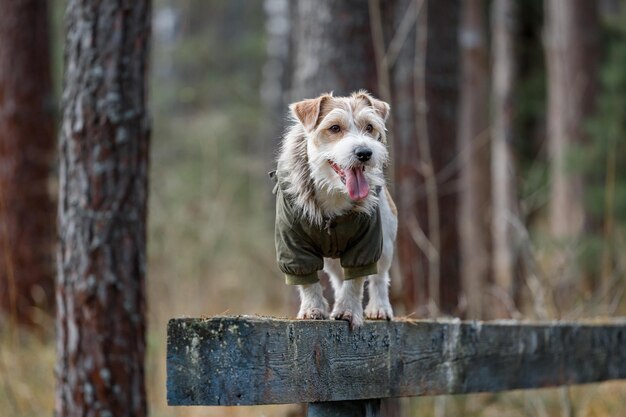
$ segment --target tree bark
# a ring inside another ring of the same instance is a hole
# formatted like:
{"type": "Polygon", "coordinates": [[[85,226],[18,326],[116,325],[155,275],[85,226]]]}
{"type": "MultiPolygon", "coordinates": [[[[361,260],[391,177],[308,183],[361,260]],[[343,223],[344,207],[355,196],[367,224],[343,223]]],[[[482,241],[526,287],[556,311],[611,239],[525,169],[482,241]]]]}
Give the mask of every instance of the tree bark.
{"type": "MultiPolygon", "coordinates": [[[[292,48],[293,53],[291,97],[292,101],[315,97],[324,92],[332,92],[336,95],[346,95],[361,89],[365,89],[382,99],[387,99],[380,96],[380,89],[370,14],[367,0],[320,0],[316,1],[299,0],[290,4],[291,12],[294,17],[292,21],[292,48]]],[[[385,399],[382,404],[389,417],[400,415],[399,402],[394,399],[385,399]]],[[[332,302],[334,298],[331,287],[328,282],[324,282],[326,298],[332,302]]]]}
{"type": "Polygon", "coordinates": [[[273,142],[264,144],[263,149],[258,149],[267,155],[271,155],[272,147],[268,145],[277,143],[278,138],[284,129],[284,122],[289,102],[288,94],[293,74],[291,64],[293,52],[290,34],[293,29],[291,19],[293,4],[288,0],[264,0],[264,8],[266,16],[265,26],[267,39],[266,52],[267,57],[263,70],[263,78],[261,86],[261,98],[264,105],[264,115],[269,137],[273,142]]]}
{"type": "Polygon", "coordinates": [[[512,150],[514,126],[514,88],[516,61],[515,34],[517,25],[516,4],[513,0],[499,0],[492,3],[492,48],[493,52],[492,87],[493,126],[492,131],[492,197],[493,205],[492,226],[493,252],[492,270],[497,298],[505,297],[504,304],[498,302],[496,307],[492,302],[491,314],[496,317],[507,316],[505,305],[515,300],[515,275],[517,256],[514,240],[514,221],[518,220],[519,214],[517,199],[516,168],[512,150]]]}
{"type": "MultiPolygon", "coordinates": [[[[417,305],[424,306],[427,302],[427,296],[424,273],[421,269],[422,256],[411,232],[414,221],[410,223],[411,219],[415,219],[415,206],[417,199],[417,192],[420,185],[416,163],[418,159],[417,144],[415,133],[415,122],[414,77],[413,70],[416,48],[416,21],[420,11],[413,0],[398,0],[393,11],[390,25],[393,29],[393,39],[399,39],[400,27],[406,27],[408,32],[395,43],[400,46],[397,49],[396,58],[389,63],[392,102],[391,107],[391,118],[393,122],[393,129],[390,133],[393,142],[394,152],[393,166],[395,182],[393,186],[395,190],[394,198],[398,208],[399,223],[396,246],[396,250],[402,287],[402,303],[407,314],[413,312],[417,305]],[[406,19],[411,19],[406,24],[401,24],[406,19]]],[[[393,48],[390,44],[388,53],[393,48]]]]}
{"type": "MultiPolygon", "coordinates": [[[[263,110],[262,134],[257,138],[251,141],[249,150],[256,160],[261,159],[262,168],[261,172],[266,173],[274,169],[275,163],[275,150],[280,142],[280,138],[286,127],[288,108],[291,98],[290,90],[291,86],[293,59],[292,22],[291,17],[295,4],[288,0],[264,0],[263,4],[265,13],[265,26],[267,39],[266,50],[266,60],[263,67],[260,93],[263,110]]],[[[271,192],[266,192],[254,199],[255,209],[273,212],[275,201],[271,192]]],[[[258,172],[253,170],[250,175],[258,175],[258,172]]],[[[267,188],[271,187],[271,182],[267,181],[267,188]]]]}
{"type": "Polygon", "coordinates": [[[413,10],[417,15],[417,31],[413,33],[413,42],[409,37],[399,56],[392,77],[394,124],[397,202],[400,215],[400,225],[397,245],[406,296],[405,305],[407,311],[423,310],[433,305],[439,310],[450,313],[456,312],[460,291],[460,248],[457,215],[458,170],[453,168],[457,147],[457,105],[459,73],[458,64],[458,31],[460,2],[456,1],[443,2],[426,0],[413,10]]]}
{"type": "Polygon", "coordinates": [[[462,75],[461,82],[458,138],[461,167],[460,166],[459,222],[461,242],[461,265],[463,293],[467,301],[466,316],[472,319],[483,319],[484,297],[489,279],[491,246],[489,214],[490,210],[490,154],[487,140],[488,118],[489,70],[485,28],[485,3],[481,0],[467,0],[462,3],[462,15],[460,33],[460,39],[462,75]]]}
{"type": "Polygon", "coordinates": [[[332,91],[337,95],[345,95],[360,89],[366,89],[378,96],[378,88],[375,59],[367,0],[344,0],[340,1],[326,0],[313,1],[305,0],[298,0],[294,7],[294,48],[295,58],[292,94],[294,100],[317,96],[322,93],[332,91]]]}
{"type": "Polygon", "coordinates": [[[548,74],[548,133],[551,179],[550,222],[552,235],[558,239],[578,237],[587,225],[588,219],[583,200],[583,178],[581,172],[575,172],[568,160],[576,147],[581,147],[588,141],[585,131],[585,121],[594,111],[597,92],[597,76],[599,61],[598,3],[582,0],[545,0],[546,46],[545,50],[548,74]]]}
{"type": "Polygon", "coordinates": [[[57,372],[56,412],[58,416],[145,416],[147,412],[144,381],[145,321],[146,211],[148,177],[149,123],[146,105],[146,81],[148,46],[150,35],[150,0],[139,0],[124,3],[89,0],[70,0],[66,10],[65,79],[63,98],[64,112],[60,136],[60,169],[58,278],[57,289],[57,372]]]}
{"type": "Polygon", "coordinates": [[[54,145],[54,128],[49,43],[48,9],[45,1],[0,1],[0,308],[19,322],[33,324],[38,321],[36,313],[41,309],[50,312],[54,304],[54,273],[53,260],[54,224],[54,208],[50,194],[48,182],[54,145]]]}
{"type": "MultiPolygon", "coordinates": [[[[299,0],[290,5],[292,16],[292,51],[293,55],[291,83],[291,101],[316,97],[322,93],[332,91],[336,96],[346,95],[364,88],[377,96],[378,92],[377,75],[367,0],[321,0],[317,1],[299,0]]],[[[334,298],[331,288],[323,275],[326,298],[332,302],[334,298]]]]}

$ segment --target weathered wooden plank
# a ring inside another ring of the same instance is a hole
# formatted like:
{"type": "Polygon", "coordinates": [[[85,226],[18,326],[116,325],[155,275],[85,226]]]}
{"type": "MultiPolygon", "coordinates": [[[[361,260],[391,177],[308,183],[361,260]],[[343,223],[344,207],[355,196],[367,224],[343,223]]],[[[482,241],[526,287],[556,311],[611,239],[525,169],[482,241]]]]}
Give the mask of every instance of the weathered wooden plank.
{"type": "Polygon", "coordinates": [[[173,405],[243,405],[354,400],[392,397],[496,391],[585,383],[626,378],[626,318],[606,323],[546,323],[431,321],[368,322],[356,331],[350,331],[345,321],[299,321],[253,317],[217,317],[210,319],[172,319],[168,326],[167,371],[168,404],[173,405]]]}

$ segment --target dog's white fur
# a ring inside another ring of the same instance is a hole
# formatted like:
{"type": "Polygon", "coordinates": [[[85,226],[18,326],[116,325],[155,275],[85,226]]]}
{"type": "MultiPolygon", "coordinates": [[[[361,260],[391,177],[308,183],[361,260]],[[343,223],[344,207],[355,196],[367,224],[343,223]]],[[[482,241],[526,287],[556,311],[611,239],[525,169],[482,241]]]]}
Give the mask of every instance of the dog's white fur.
{"type": "MultiPolygon", "coordinates": [[[[361,326],[364,314],[367,319],[389,319],[393,318],[388,292],[390,282],[389,273],[392,260],[397,228],[397,216],[394,203],[386,189],[383,168],[388,159],[385,122],[389,114],[389,105],[374,98],[364,91],[359,91],[348,97],[334,97],[330,94],[295,103],[291,107],[295,122],[285,136],[279,158],[279,165],[284,166],[289,186],[286,191],[292,198],[304,219],[314,224],[321,225],[324,218],[335,217],[353,211],[371,214],[380,206],[383,234],[383,252],[378,264],[378,274],[369,276],[369,303],[363,312],[362,303],[364,277],[344,281],[339,259],[324,258],[324,271],[330,275],[336,302],[329,317],[349,321],[352,327],[361,326]],[[365,199],[353,201],[348,194],[346,186],[328,161],[333,162],[342,168],[364,167],[364,173],[371,190],[365,199]],[[355,155],[355,148],[364,146],[373,151],[369,161],[361,162],[355,155]],[[333,125],[340,125],[340,134],[332,131],[333,125]],[[376,187],[381,187],[380,193],[376,193],[376,187]]],[[[329,306],[323,296],[321,284],[298,285],[301,301],[298,319],[328,319],[329,306]]]]}

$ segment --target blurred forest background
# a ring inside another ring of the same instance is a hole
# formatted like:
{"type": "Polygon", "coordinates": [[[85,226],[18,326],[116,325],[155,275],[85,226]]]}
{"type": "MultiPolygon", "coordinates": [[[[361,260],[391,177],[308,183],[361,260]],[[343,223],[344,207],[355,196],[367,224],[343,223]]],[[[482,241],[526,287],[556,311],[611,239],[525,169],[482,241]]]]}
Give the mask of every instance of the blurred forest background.
{"type": "MultiPolygon", "coordinates": [[[[253,0],[154,0],[149,96],[152,121],[147,278],[148,318],[146,374],[151,416],[300,416],[298,405],[254,408],[167,408],[165,401],[165,329],[169,317],[247,314],[294,316],[294,290],[285,286],[274,260],[272,184],[268,178],[287,118],[287,104],[331,90],[338,96],[363,87],[391,104],[390,134],[393,159],[388,174],[401,219],[391,291],[396,315],[420,318],[451,315],[469,319],[601,319],[626,313],[626,2],[618,0],[445,0],[253,0]]],[[[10,416],[48,416],[54,407],[53,231],[58,183],[54,158],[63,66],[64,1],[52,1],[33,19],[33,37],[21,39],[40,60],[44,87],[50,92],[45,114],[32,114],[31,143],[16,140],[0,112],[0,336],[0,414],[10,416]]],[[[408,416],[626,416],[626,384],[615,382],[561,389],[401,400],[408,416]]],[[[0,82],[24,82],[10,70],[16,59],[0,47],[0,82]]],[[[14,30],[0,16],[0,44],[14,30]]],[[[0,106],[10,88],[0,83],[0,106]]]]}

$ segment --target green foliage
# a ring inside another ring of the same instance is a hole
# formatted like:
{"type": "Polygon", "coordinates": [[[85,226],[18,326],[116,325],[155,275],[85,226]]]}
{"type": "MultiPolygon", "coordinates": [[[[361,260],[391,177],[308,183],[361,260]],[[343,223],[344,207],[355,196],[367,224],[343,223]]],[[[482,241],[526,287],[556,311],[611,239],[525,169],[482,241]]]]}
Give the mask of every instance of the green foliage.
{"type": "Polygon", "coordinates": [[[567,169],[571,172],[577,172],[582,174],[584,181],[584,201],[589,217],[586,235],[581,238],[579,246],[580,252],[579,263],[592,277],[608,273],[607,267],[617,262],[616,256],[623,256],[617,252],[615,236],[624,232],[626,225],[626,160],[626,75],[626,28],[624,16],[618,17],[607,23],[603,35],[603,44],[606,49],[600,72],[600,92],[596,100],[596,110],[594,116],[587,120],[588,141],[573,148],[568,152],[567,169]]]}
{"type": "Polygon", "coordinates": [[[589,148],[582,157],[582,168],[589,178],[586,199],[587,204],[592,213],[599,217],[606,213],[614,216],[622,223],[626,222],[626,153],[626,93],[626,28],[624,24],[612,26],[608,32],[608,49],[606,59],[601,71],[601,79],[602,91],[598,98],[596,115],[590,120],[588,125],[592,141],[589,148]],[[613,201],[613,206],[606,206],[607,202],[613,201]]]}
{"type": "MultiPolygon", "coordinates": [[[[153,124],[150,184],[148,253],[149,341],[147,377],[151,411],[154,417],[172,415],[172,410],[166,406],[162,385],[165,378],[164,359],[165,322],[172,317],[223,314],[276,314],[284,311],[285,299],[288,295],[274,260],[273,231],[273,215],[269,207],[262,207],[259,201],[270,201],[272,186],[264,171],[255,165],[250,151],[261,129],[260,76],[265,57],[264,15],[261,2],[237,0],[192,0],[176,1],[156,0],[154,20],[175,18],[161,30],[155,23],[150,90],[153,124]]],[[[266,415],[281,415],[275,409],[266,415]]],[[[216,410],[213,415],[221,415],[222,410],[216,410]]]]}
{"type": "Polygon", "coordinates": [[[48,3],[48,12],[49,16],[50,32],[51,67],[53,87],[53,92],[55,97],[61,97],[63,70],[63,44],[64,40],[63,25],[63,20],[66,1],[54,1],[48,3]]]}
{"type": "Polygon", "coordinates": [[[155,109],[180,112],[196,111],[200,108],[218,108],[230,112],[244,107],[259,108],[259,97],[260,69],[263,63],[265,39],[263,27],[264,19],[261,2],[249,2],[242,0],[222,0],[216,1],[188,0],[172,6],[163,1],[157,3],[163,3],[160,13],[172,10],[175,29],[154,51],[153,56],[155,71],[152,88],[155,109]]]}
{"type": "Polygon", "coordinates": [[[517,56],[519,60],[516,94],[515,136],[514,143],[519,165],[520,193],[521,206],[536,242],[541,247],[575,244],[578,264],[591,276],[599,275],[602,263],[607,252],[615,251],[611,247],[613,233],[623,233],[626,224],[626,129],[626,17],[623,8],[621,15],[605,16],[601,28],[603,56],[600,66],[600,90],[596,100],[596,111],[593,117],[586,121],[588,138],[585,142],[569,149],[566,158],[566,172],[581,174],[584,180],[584,201],[590,218],[585,234],[575,242],[558,242],[539,238],[545,234],[541,220],[549,201],[550,178],[545,131],[546,125],[547,82],[542,35],[543,27],[543,2],[533,0],[520,7],[517,56]],[[612,225],[612,230],[607,230],[607,226],[612,225]]]}
{"type": "MultiPolygon", "coordinates": [[[[155,47],[152,89],[154,124],[151,179],[152,185],[150,243],[153,255],[169,253],[173,240],[185,255],[173,259],[188,276],[195,276],[215,267],[215,262],[226,265],[230,262],[238,267],[249,263],[236,261],[235,257],[242,258],[241,237],[247,237],[254,242],[271,243],[270,229],[272,225],[269,212],[250,212],[254,202],[270,195],[271,185],[264,173],[256,172],[250,162],[249,149],[260,127],[260,73],[264,60],[264,16],[260,2],[190,0],[169,8],[173,12],[176,29],[155,47]],[[245,229],[251,236],[241,236],[245,229]],[[267,242],[261,240],[259,234],[267,238],[267,242]]],[[[168,8],[164,4],[161,13],[168,8]]]]}

